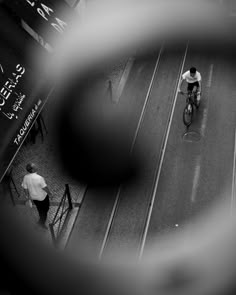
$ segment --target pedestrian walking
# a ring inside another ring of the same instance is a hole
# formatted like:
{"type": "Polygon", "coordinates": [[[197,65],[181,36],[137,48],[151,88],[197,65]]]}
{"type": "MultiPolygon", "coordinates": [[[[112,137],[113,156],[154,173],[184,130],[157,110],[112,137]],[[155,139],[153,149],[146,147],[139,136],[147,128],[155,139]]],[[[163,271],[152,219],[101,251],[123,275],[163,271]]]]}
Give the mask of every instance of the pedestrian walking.
{"type": "Polygon", "coordinates": [[[22,184],[28,200],[32,200],[34,204],[35,204],[39,214],[39,219],[38,223],[42,228],[47,229],[47,227],[45,224],[47,218],[47,214],[50,206],[49,197],[51,194],[43,177],[38,174],[36,165],[34,163],[30,163],[26,165],[26,169],[28,173],[24,176],[22,184]]]}

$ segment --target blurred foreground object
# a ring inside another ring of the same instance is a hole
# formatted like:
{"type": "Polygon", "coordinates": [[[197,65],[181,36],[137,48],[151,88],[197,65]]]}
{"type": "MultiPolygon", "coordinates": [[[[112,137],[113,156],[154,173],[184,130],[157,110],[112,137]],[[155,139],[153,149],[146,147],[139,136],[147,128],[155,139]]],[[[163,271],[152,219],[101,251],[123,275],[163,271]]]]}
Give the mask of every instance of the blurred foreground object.
{"type": "Polygon", "coordinates": [[[210,1],[185,1],[181,0],[175,1],[121,1],[104,1],[88,4],[81,23],[80,18],[73,21],[64,38],[57,40],[53,57],[46,61],[39,58],[38,63],[45,66],[48,79],[57,84],[56,90],[53,98],[57,104],[55,111],[55,136],[52,141],[57,143],[59,159],[66,170],[75,178],[87,184],[104,186],[109,185],[118,185],[123,182],[133,182],[140,174],[143,162],[139,154],[131,156],[132,135],[127,127],[132,111],[123,109],[116,110],[106,97],[98,78],[102,76],[106,66],[112,64],[121,57],[128,56],[139,48],[148,51],[158,46],[162,41],[175,43],[189,40],[206,45],[210,43],[217,44],[231,42],[230,35],[224,13],[220,10],[220,6],[210,1]]]}
{"type": "MultiPolygon", "coordinates": [[[[2,202],[1,207],[0,222],[1,246],[2,289],[14,290],[13,294],[21,293],[26,294],[115,294],[170,295],[174,294],[189,295],[234,294],[236,272],[235,265],[236,238],[235,234],[236,220],[229,218],[224,205],[220,204],[199,218],[194,225],[167,236],[148,250],[142,260],[138,263],[127,258],[116,261],[103,261],[99,264],[89,261],[89,257],[73,257],[73,253],[63,255],[50,249],[35,237],[28,227],[23,227],[24,223],[14,216],[14,211],[2,202]]],[[[57,84],[55,100],[55,117],[61,122],[60,129],[63,123],[71,128],[77,127],[77,113],[81,107],[80,102],[76,102],[75,97],[71,98],[66,89],[72,85],[76,85],[76,81],[89,81],[93,74],[103,68],[105,62],[109,63],[115,61],[119,56],[127,54],[139,46],[151,47],[164,40],[181,39],[185,40],[192,39],[197,42],[214,41],[214,44],[231,42],[231,32],[227,30],[227,22],[215,1],[164,1],[126,1],[112,2],[99,1],[99,8],[95,3],[87,12],[82,25],[74,24],[71,32],[58,42],[54,56],[48,60],[41,60],[39,55],[36,65],[47,68],[45,72],[49,80],[57,84]],[[73,109],[66,109],[71,101],[73,109]]],[[[70,147],[75,143],[77,131],[82,134],[90,129],[86,126],[84,130],[68,131],[71,138],[67,148],[61,151],[70,153],[70,147]]],[[[123,127],[121,134],[117,131],[117,139],[121,135],[123,144],[129,136],[123,127]]],[[[86,102],[85,107],[91,109],[96,113],[99,101],[94,102],[95,108],[91,107],[92,101],[86,102]]],[[[96,134],[97,138],[107,139],[101,127],[96,134]]],[[[122,155],[126,158],[128,151],[125,143],[122,155]]],[[[105,148],[110,142],[105,140],[100,146],[105,148]]],[[[1,193],[2,199],[6,196],[6,192],[2,189],[1,193]]],[[[96,147],[93,155],[95,159],[98,154],[96,147]]],[[[66,129],[61,135],[58,131],[57,137],[63,136],[66,129]]],[[[72,154],[72,158],[76,156],[76,149],[72,154]]],[[[88,109],[84,116],[90,116],[88,109]]],[[[80,90],[78,90],[78,101],[80,97],[80,90]]],[[[117,152],[114,147],[114,159],[117,152]]]]}

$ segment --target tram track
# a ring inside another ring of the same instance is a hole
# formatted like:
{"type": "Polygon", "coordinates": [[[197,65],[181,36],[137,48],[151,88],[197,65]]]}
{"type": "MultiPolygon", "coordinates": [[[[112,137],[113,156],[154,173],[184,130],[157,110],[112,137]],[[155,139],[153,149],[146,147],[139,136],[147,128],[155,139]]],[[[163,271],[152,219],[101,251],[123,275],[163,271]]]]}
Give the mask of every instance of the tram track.
{"type": "MultiPolygon", "coordinates": [[[[141,114],[137,125],[133,139],[130,150],[130,154],[132,154],[139,130],[142,123],[145,112],[146,106],[148,102],[148,100],[155,76],[158,69],[158,65],[161,57],[161,55],[164,49],[164,44],[162,44],[157,59],[152,76],[145,99],[141,114]]],[[[113,208],[111,214],[106,231],[104,239],[102,245],[99,255],[99,260],[100,258],[101,260],[104,249],[105,249],[108,238],[109,233],[119,204],[120,195],[122,184],[121,184],[118,190],[113,208]]]]}
{"type": "Polygon", "coordinates": [[[157,166],[157,169],[155,177],[154,186],[153,192],[151,197],[150,204],[147,216],[143,234],[142,239],[139,256],[139,260],[142,257],[145,245],[148,230],[152,213],[153,211],[153,206],[156,198],[156,194],[158,185],[163,162],[166,148],[170,130],[171,125],[174,113],[176,103],[178,92],[178,85],[179,85],[184,66],[187,54],[188,48],[188,42],[186,48],[183,58],[182,65],[181,64],[179,75],[176,81],[175,93],[174,97],[173,104],[170,115],[165,134],[163,140],[163,142],[161,150],[161,155],[159,163],[157,166]]]}
{"type": "MultiPolygon", "coordinates": [[[[66,246],[67,249],[71,248],[75,251],[79,253],[85,249],[91,253],[94,257],[98,257],[102,247],[105,235],[106,237],[106,229],[109,228],[109,223],[110,217],[114,208],[115,201],[117,194],[118,187],[101,188],[97,188],[88,187],[85,193],[83,203],[77,216],[71,233],[66,246]]],[[[133,64],[129,77],[118,104],[117,103],[117,108],[121,110],[129,108],[131,117],[128,127],[134,135],[138,123],[144,102],[145,97],[144,93],[147,93],[155,64],[159,50],[155,50],[146,56],[139,55],[133,64]]],[[[132,137],[130,140],[130,148],[132,145],[132,137]]]]}
{"type": "MultiPolygon", "coordinates": [[[[182,60],[179,67],[177,78],[175,82],[174,93],[172,100],[172,106],[169,112],[169,117],[164,134],[161,146],[161,151],[158,163],[156,165],[155,172],[154,183],[151,195],[151,199],[149,202],[146,214],[144,228],[139,229],[142,233],[139,248],[140,248],[138,257],[141,258],[144,247],[150,219],[152,211],[153,204],[155,200],[156,191],[159,177],[164,156],[166,144],[167,144],[168,136],[173,115],[177,97],[177,89],[183,69],[187,53],[188,47],[188,43],[185,49],[182,60]]],[[[157,73],[159,62],[164,50],[164,46],[162,46],[158,56],[147,93],[140,116],[135,133],[131,148],[131,152],[133,152],[137,138],[144,120],[144,115],[147,109],[147,105],[149,102],[150,92],[153,87],[154,79],[157,73]]],[[[116,221],[116,216],[119,209],[121,196],[122,184],[119,188],[110,218],[108,224],[102,245],[99,255],[99,259],[101,259],[109,244],[110,234],[114,225],[116,221]]]]}
{"type": "MultiPolygon", "coordinates": [[[[135,115],[135,121],[132,121],[133,139],[129,144],[133,153],[141,148],[148,166],[144,168],[144,179],[131,188],[124,185],[108,190],[101,191],[94,189],[90,189],[86,192],[86,196],[74,226],[69,244],[73,244],[80,256],[81,245],[92,245],[91,252],[98,258],[106,258],[109,253],[114,253],[119,256],[127,250],[131,250],[136,259],[141,258],[146,248],[159,233],[172,230],[176,223],[180,225],[189,216],[200,210],[207,201],[208,195],[214,197],[214,193],[219,188],[217,175],[221,175],[220,170],[213,180],[217,180],[214,185],[205,187],[204,178],[196,166],[196,161],[201,150],[201,142],[193,146],[188,143],[183,143],[180,112],[182,108],[182,102],[177,100],[176,91],[183,68],[188,68],[192,63],[196,63],[205,77],[209,71],[209,64],[217,64],[215,60],[209,59],[208,55],[199,58],[199,52],[192,49],[187,50],[186,43],[177,48],[172,46],[162,51],[158,64],[158,68],[153,79],[154,65],[157,61],[157,55],[152,55],[150,60],[146,59],[134,62],[134,68],[131,72],[132,77],[128,82],[128,91],[124,89],[124,96],[119,103],[123,104],[122,107],[132,104],[131,108],[135,115]],[[201,183],[197,193],[194,198],[191,194],[196,186],[197,181],[201,183]],[[194,208],[191,200],[195,199],[194,208]],[[214,191],[208,189],[216,186],[214,191]],[[172,120],[178,125],[171,124],[172,120]],[[149,86],[152,79],[152,87],[149,86]],[[145,101],[145,95],[149,98],[145,101]],[[143,141],[147,143],[143,147],[143,141]],[[185,182],[187,178],[189,186],[185,182]],[[180,188],[179,183],[183,184],[180,188]]],[[[215,143],[215,135],[211,132],[205,136],[212,136],[208,148],[211,154],[218,145],[214,144],[214,150],[211,143],[215,143]]],[[[201,161],[206,164],[206,168],[201,168],[201,173],[211,174],[211,170],[207,165],[207,161],[201,161]]],[[[201,125],[201,109],[198,118],[193,126],[199,129],[201,125]]],[[[213,77],[221,76],[217,67],[213,77]]],[[[224,92],[224,87],[221,91],[221,97],[224,92]]],[[[221,150],[227,149],[221,145],[221,150]]],[[[230,104],[229,110],[234,109],[230,104]]],[[[231,197],[231,204],[235,202],[231,197]]],[[[229,99],[228,103],[234,104],[229,99]]]]}

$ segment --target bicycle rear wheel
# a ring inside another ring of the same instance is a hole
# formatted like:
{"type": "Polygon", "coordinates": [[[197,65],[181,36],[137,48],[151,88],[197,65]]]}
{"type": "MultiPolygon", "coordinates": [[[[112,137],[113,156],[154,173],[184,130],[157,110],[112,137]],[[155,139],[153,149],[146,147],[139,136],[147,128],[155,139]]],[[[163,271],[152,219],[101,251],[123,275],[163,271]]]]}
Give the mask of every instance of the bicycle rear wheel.
{"type": "Polygon", "coordinates": [[[193,114],[193,108],[191,104],[189,104],[185,106],[183,113],[183,121],[184,125],[188,127],[189,126],[191,125],[193,114]]]}

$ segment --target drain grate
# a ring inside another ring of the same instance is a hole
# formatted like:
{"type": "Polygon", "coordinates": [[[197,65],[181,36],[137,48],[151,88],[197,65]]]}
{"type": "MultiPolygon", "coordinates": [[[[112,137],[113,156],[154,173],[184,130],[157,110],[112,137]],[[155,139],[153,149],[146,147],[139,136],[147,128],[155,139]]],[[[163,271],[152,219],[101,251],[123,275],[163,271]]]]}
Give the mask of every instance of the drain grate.
{"type": "Polygon", "coordinates": [[[185,141],[192,142],[196,142],[200,140],[201,139],[201,135],[197,132],[193,131],[189,131],[189,132],[184,133],[183,138],[185,141]]]}

